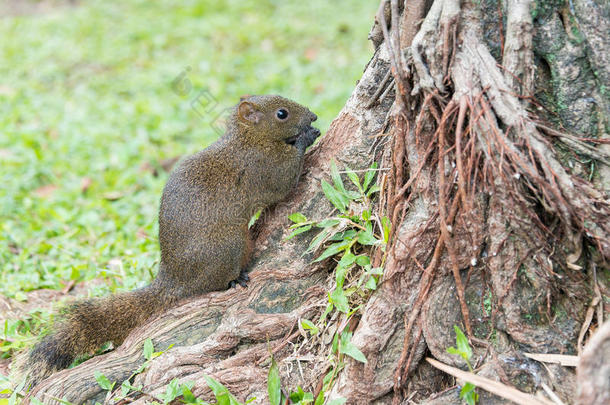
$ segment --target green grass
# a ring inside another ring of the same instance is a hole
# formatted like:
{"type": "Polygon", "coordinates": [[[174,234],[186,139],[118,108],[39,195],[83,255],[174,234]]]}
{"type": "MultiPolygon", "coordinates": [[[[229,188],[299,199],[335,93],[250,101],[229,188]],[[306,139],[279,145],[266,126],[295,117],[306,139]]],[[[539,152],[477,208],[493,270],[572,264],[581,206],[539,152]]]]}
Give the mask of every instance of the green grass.
{"type": "Polygon", "coordinates": [[[79,7],[59,7],[46,14],[0,18],[0,292],[3,296],[22,298],[24,292],[41,288],[60,289],[66,282],[105,278],[107,287],[92,291],[94,295],[146,285],[156,272],[159,253],[157,241],[157,205],[168,173],[155,177],[144,165],[158,166],[163,159],[194,152],[212,143],[218,136],[209,123],[219,111],[234,104],[242,94],[278,93],[309,106],[320,117],[318,125],[324,132],[345,102],[373,51],[366,38],[378,1],[212,1],[83,1],[79,7]],[[190,105],[201,91],[207,91],[218,103],[211,114],[198,115],[190,105]],[[193,89],[182,97],[172,89],[171,82],[186,69],[193,89]]]}

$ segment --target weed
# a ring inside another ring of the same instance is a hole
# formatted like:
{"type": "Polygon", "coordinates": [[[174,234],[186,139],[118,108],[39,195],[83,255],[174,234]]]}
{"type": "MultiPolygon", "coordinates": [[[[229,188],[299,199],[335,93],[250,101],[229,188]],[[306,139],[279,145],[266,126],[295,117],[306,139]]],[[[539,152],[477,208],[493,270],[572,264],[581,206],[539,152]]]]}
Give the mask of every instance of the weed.
{"type": "MultiPolygon", "coordinates": [[[[365,303],[380,282],[383,275],[384,259],[379,266],[373,267],[369,253],[375,247],[385,252],[391,229],[389,220],[385,217],[380,218],[374,214],[372,201],[374,196],[379,190],[378,184],[374,181],[378,170],[376,163],[365,171],[363,178],[359,177],[356,171],[346,167],[344,173],[353,185],[352,189],[348,189],[334,161],[329,165],[332,183],[322,180],[321,187],[326,197],[338,212],[336,215],[319,220],[310,220],[301,213],[294,213],[288,217],[294,224],[289,228],[293,230],[286,240],[314,229],[319,230],[304,253],[304,255],[323,250],[312,262],[334,259],[336,263],[334,267],[334,283],[327,294],[328,302],[325,309],[317,321],[301,319],[299,327],[314,337],[323,329],[329,317],[335,310],[342,319],[341,324],[346,325],[365,303]]],[[[366,357],[352,341],[352,332],[346,329],[336,330],[333,336],[331,352],[328,361],[331,365],[330,369],[323,379],[322,388],[313,405],[324,405],[326,392],[330,391],[339,372],[344,366],[344,357],[348,356],[357,361],[367,363],[366,357]]],[[[306,401],[311,398],[297,391],[294,396],[306,401]]],[[[343,403],[344,399],[337,399],[330,403],[343,403]]]]}
{"type": "MultiPolygon", "coordinates": [[[[470,372],[474,372],[470,362],[472,355],[472,350],[466,337],[459,327],[454,325],[454,330],[456,334],[456,347],[448,347],[447,352],[451,354],[458,355],[465,361],[470,372]]],[[[475,385],[467,381],[462,387],[460,393],[460,398],[465,401],[469,405],[475,405],[479,399],[479,395],[475,391],[475,385]]]]}

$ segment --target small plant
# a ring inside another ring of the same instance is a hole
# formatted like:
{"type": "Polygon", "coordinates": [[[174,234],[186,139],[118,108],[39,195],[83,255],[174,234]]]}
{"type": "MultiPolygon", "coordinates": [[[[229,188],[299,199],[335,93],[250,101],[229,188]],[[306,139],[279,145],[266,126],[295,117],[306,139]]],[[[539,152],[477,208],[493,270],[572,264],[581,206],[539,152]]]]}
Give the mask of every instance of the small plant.
{"type": "Polygon", "coordinates": [[[135,392],[144,393],[142,390],[142,386],[133,386],[130,381],[138,374],[144,371],[149,365],[154,358],[158,357],[173,347],[173,344],[163,351],[154,352],[154,346],[151,339],[147,338],[144,343],[143,348],[143,355],[146,361],[120,385],[120,395],[115,391],[116,381],[110,381],[110,379],[99,371],[94,371],[95,378],[99,386],[103,389],[108,391],[107,400],[114,394],[117,395],[115,399],[125,399],[130,393],[135,392]]]}
{"type": "MultiPolygon", "coordinates": [[[[456,347],[448,347],[447,352],[451,354],[458,355],[463,358],[470,372],[474,372],[470,362],[472,355],[472,350],[466,337],[459,327],[454,325],[454,329],[456,334],[456,347]]],[[[460,398],[465,401],[469,405],[474,405],[478,402],[479,396],[475,391],[475,385],[469,382],[466,382],[460,392],[460,398]]]]}
{"type": "Polygon", "coordinates": [[[22,397],[22,391],[27,381],[24,379],[15,387],[13,388],[8,378],[0,375],[0,394],[2,395],[2,399],[0,399],[0,404],[5,405],[14,405],[18,403],[22,397]],[[8,394],[8,400],[6,397],[8,394]]]}
{"type": "Polygon", "coordinates": [[[279,369],[277,364],[275,360],[272,355],[271,360],[271,365],[268,374],[268,388],[269,402],[273,405],[278,405],[282,402],[283,394],[281,388],[281,382],[279,374],[279,369]]]}
{"type": "Polygon", "coordinates": [[[5,319],[0,330],[0,356],[3,358],[10,358],[14,353],[19,351],[30,345],[35,341],[37,334],[46,333],[45,326],[49,325],[52,314],[48,311],[43,311],[36,309],[29,312],[21,319],[5,319]]]}
{"type": "MultiPolygon", "coordinates": [[[[366,171],[362,183],[355,171],[346,167],[346,173],[358,191],[347,190],[334,160],[331,164],[331,177],[334,185],[322,180],[322,188],[327,198],[339,211],[338,215],[318,221],[310,220],[302,213],[294,213],[288,217],[294,224],[289,228],[293,230],[286,240],[315,228],[322,229],[312,240],[304,255],[316,251],[323,245],[330,243],[326,248],[313,262],[318,262],[337,255],[342,255],[335,268],[335,287],[329,295],[329,305],[321,318],[325,318],[334,308],[350,316],[357,307],[357,302],[365,299],[371,291],[375,290],[383,273],[382,266],[372,267],[370,258],[364,248],[377,246],[384,250],[390,236],[390,223],[387,217],[379,218],[372,213],[371,196],[379,190],[379,186],[373,182],[377,169],[376,162],[366,171]],[[346,278],[351,274],[358,274],[356,282],[346,286],[346,278]]],[[[312,325],[303,326],[312,330],[312,325]]]]}
{"type": "Polygon", "coordinates": [[[212,405],[216,404],[221,405],[244,405],[249,403],[256,399],[255,397],[251,398],[244,404],[238,401],[229,391],[226,387],[213,378],[208,376],[203,376],[215,397],[216,401],[215,403],[208,402],[196,397],[191,391],[195,382],[189,381],[182,383],[177,379],[173,379],[166,387],[165,393],[161,394],[159,397],[163,404],[168,404],[180,397],[182,397],[179,401],[186,404],[207,405],[212,405]]]}
{"type": "MultiPolygon", "coordinates": [[[[291,391],[286,399],[281,386],[281,380],[279,374],[279,370],[276,360],[271,356],[271,366],[268,375],[268,387],[269,403],[272,405],[288,404],[299,405],[323,405],[325,401],[325,392],[327,388],[327,380],[330,373],[324,378],[324,385],[321,391],[316,398],[314,403],[314,394],[309,392],[305,392],[299,385],[296,391],[291,391]]],[[[346,398],[339,398],[328,402],[328,405],[340,405],[346,402],[346,398]]]]}
{"type": "MultiPolygon", "coordinates": [[[[328,305],[316,322],[301,318],[299,325],[302,331],[307,331],[313,337],[323,330],[329,316],[336,310],[342,320],[337,322],[347,326],[350,319],[364,304],[372,292],[376,289],[383,275],[384,256],[379,266],[373,267],[370,255],[371,248],[379,248],[384,252],[390,236],[390,221],[385,217],[380,218],[373,212],[372,199],[380,188],[374,181],[378,170],[376,162],[366,170],[362,179],[347,166],[344,172],[354,186],[351,190],[347,188],[334,161],[330,165],[332,184],[322,180],[321,186],[326,197],[338,211],[336,215],[320,220],[311,220],[301,213],[294,213],[288,217],[294,224],[289,228],[293,230],[286,240],[314,229],[319,229],[317,235],[313,238],[303,255],[325,248],[312,262],[319,262],[326,259],[336,258],[334,282],[328,293],[328,305]]],[[[321,405],[325,403],[326,392],[330,391],[338,374],[344,366],[344,357],[348,356],[359,362],[367,363],[366,357],[351,340],[353,333],[342,327],[336,331],[333,337],[332,349],[328,360],[331,367],[323,379],[322,388],[314,402],[313,395],[304,392],[299,388],[288,397],[295,403],[321,405]]],[[[344,403],[346,399],[340,398],[327,403],[335,405],[344,403]]]]}
{"type": "Polygon", "coordinates": [[[299,386],[296,391],[291,391],[287,398],[285,398],[281,385],[281,381],[279,373],[279,369],[276,360],[271,356],[271,364],[268,375],[268,389],[269,401],[271,405],[279,405],[288,403],[298,405],[304,405],[313,404],[314,400],[314,397],[312,393],[306,392],[299,386]]]}

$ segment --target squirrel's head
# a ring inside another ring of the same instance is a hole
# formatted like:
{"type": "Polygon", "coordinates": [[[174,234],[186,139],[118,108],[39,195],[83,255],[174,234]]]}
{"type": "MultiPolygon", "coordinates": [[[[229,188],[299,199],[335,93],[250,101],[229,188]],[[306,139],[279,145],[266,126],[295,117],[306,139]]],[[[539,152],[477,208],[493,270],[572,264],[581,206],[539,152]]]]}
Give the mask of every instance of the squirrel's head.
{"type": "Polygon", "coordinates": [[[282,141],[293,145],[297,138],[311,128],[311,123],[317,119],[317,116],[307,108],[293,101],[277,95],[262,95],[258,96],[243,96],[236,108],[236,117],[240,126],[244,126],[250,129],[248,133],[263,134],[273,140],[282,141]]]}

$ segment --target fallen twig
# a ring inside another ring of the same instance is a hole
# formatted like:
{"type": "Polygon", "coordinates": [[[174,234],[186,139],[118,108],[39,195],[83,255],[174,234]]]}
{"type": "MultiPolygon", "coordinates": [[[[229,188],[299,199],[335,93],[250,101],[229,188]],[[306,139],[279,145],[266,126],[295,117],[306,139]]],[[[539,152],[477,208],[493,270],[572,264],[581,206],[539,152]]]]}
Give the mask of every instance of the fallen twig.
{"type": "Polygon", "coordinates": [[[425,360],[436,368],[449,374],[455,377],[471,383],[478,387],[487,391],[493,394],[512,401],[520,405],[553,405],[553,402],[525,393],[507,385],[481,376],[452,367],[429,357],[425,360]]]}

